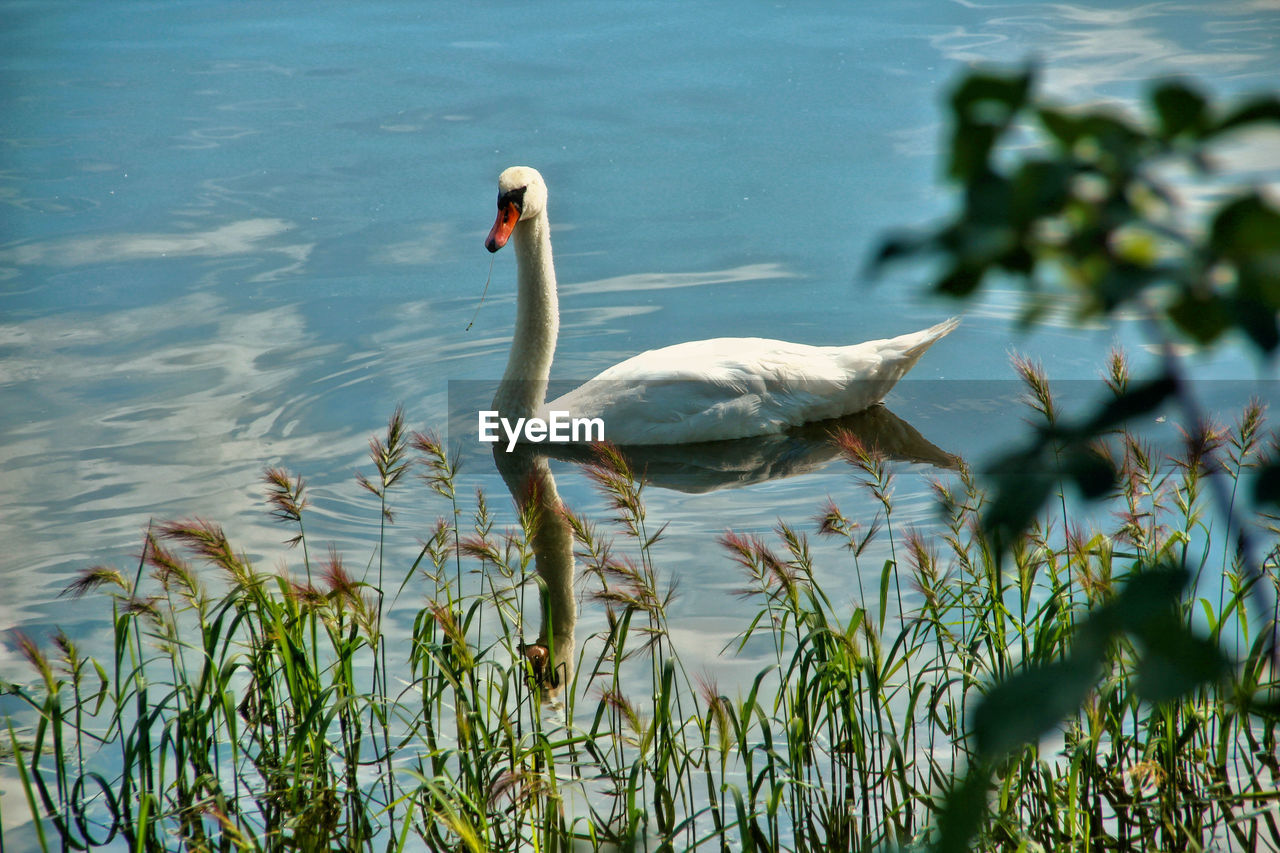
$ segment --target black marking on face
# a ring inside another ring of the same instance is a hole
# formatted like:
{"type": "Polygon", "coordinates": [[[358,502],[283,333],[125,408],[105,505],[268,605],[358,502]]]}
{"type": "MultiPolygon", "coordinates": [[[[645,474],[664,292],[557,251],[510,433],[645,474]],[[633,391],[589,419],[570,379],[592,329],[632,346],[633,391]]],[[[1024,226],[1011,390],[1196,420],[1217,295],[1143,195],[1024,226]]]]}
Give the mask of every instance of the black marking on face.
{"type": "Polygon", "coordinates": [[[498,207],[501,208],[509,204],[514,206],[518,212],[523,212],[523,202],[527,187],[521,187],[512,189],[500,194],[497,203],[498,207]]]}

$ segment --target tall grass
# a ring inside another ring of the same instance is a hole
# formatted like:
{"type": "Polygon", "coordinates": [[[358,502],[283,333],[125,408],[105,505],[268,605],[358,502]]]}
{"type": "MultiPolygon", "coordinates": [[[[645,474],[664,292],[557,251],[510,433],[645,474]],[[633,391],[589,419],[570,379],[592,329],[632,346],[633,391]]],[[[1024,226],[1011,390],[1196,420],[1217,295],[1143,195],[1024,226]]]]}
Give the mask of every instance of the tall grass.
{"type": "MultiPolygon", "coordinates": [[[[484,495],[460,499],[456,463],[433,435],[408,433],[399,411],[370,447],[376,473],[359,481],[376,498],[381,532],[367,571],[353,574],[337,552],[314,553],[304,481],[279,468],[265,472],[269,512],[289,528],[293,568],[274,574],[250,564],[216,524],[197,519],[155,525],[131,571],[91,567],[68,589],[74,595],[107,595],[112,605],[111,650],[97,656],[59,634],[48,649],[26,636],[15,640],[37,679],[4,685],[24,706],[8,720],[6,764],[36,820],[4,832],[44,848],[493,850],[632,849],[850,850],[929,844],[947,786],[976,755],[966,722],[976,701],[1008,676],[1068,657],[1076,631],[1092,610],[1114,600],[1129,579],[1160,565],[1186,566],[1197,580],[1178,601],[1177,618],[1215,641],[1234,661],[1230,678],[1160,702],[1141,701],[1137,640],[1117,635],[1082,709],[1065,707],[1055,737],[1009,751],[994,769],[995,787],[977,819],[983,849],[1259,849],[1280,847],[1275,668],[1265,651],[1267,631],[1244,607],[1250,584],[1228,531],[1204,507],[1207,476],[1242,482],[1278,446],[1259,405],[1249,404],[1232,427],[1192,430],[1179,454],[1162,455],[1140,436],[1123,430],[1098,447],[1120,476],[1106,516],[1084,513],[1067,491],[1037,526],[1001,553],[983,530],[984,493],[968,468],[933,486],[942,521],[928,530],[903,526],[894,513],[892,466],[850,434],[834,436],[869,512],[852,518],[830,500],[810,525],[779,521],[771,536],[725,532],[706,560],[740,576],[740,592],[753,611],[727,655],[763,645],[772,658],[752,680],[730,686],[688,672],[672,635],[670,609],[679,589],[661,565],[664,528],[647,517],[642,487],[621,453],[604,446],[586,470],[612,516],[595,523],[563,507],[546,461],[530,454],[498,459],[517,511],[504,529],[484,495]],[[382,540],[395,518],[390,499],[413,483],[413,470],[445,507],[409,566],[391,565],[382,540]],[[835,603],[822,588],[809,535],[835,542],[862,587],[856,604],[835,603]],[[606,619],[594,636],[576,637],[575,579],[606,619]],[[390,604],[420,598],[403,631],[388,621],[390,604]],[[1226,452],[1219,470],[1206,470],[1207,447],[1226,452]]],[[[1051,388],[1037,365],[1017,362],[1037,418],[1056,417],[1051,388]]],[[[1269,542],[1263,582],[1276,584],[1280,530],[1266,517],[1251,520],[1269,542]]],[[[1107,368],[1113,389],[1128,381],[1122,356],[1107,368]]]]}

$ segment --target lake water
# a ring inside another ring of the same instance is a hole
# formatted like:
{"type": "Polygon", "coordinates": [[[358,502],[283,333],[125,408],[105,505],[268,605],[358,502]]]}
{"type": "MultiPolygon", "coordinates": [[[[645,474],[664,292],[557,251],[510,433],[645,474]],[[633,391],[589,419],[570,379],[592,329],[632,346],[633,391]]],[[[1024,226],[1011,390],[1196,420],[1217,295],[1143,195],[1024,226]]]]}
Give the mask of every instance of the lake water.
{"type": "MultiPolygon", "coordinates": [[[[1222,96],[1273,87],[1280,71],[1280,6],[1271,0],[1208,3],[808,3],[676,2],[527,4],[42,2],[0,4],[0,484],[0,630],[105,638],[105,599],[66,600],[58,595],[77,571],[96,563],[133,567],[148,519],[213,518],[263,567],[292,558],[262,508],[261,470],[279,464],[307,477],[316,508],[308,531],[362,563],[374,548],[378,509],[352,480],[355,469],[369,471],[366,442],[401,402],[414,428],[445,427],[449,382],[496,380],[505,364],[514,308],[514,256],[497,254],[488,297],[468,331],[490,268],[482,242],[492,221],[497,173],[510,164],[533,164],[547,177],[563,311],[555,377],[581,379],[639,350],[695,338],[748,334],[830,345],[920,329],[961,310],[926,298],[925,272],[905,268],[868,287],[862,270],[887,230],[941,216],[951,202],[938,180],[943,88],[972,62],[1040,60],[1047,90],[1071,102],[1133,101],[1153,76],[1191,74],[1222,96]]],[[[889,406],[937,446],[975,461],[1018,434],[1018,416],[1008,410],[1011,347],[1043,360],[1055,379],[1093,378],[1112,342],[1141,342],[1126,325],[1082,330],[1052,324],[1029,336],[1015,329],[1016,300],[999,291],[985,298],[889,398],[889,406]]],[[[765,532],[780,516],[802,527],[829,494],[854,514],[872,507],[839,463],[793,478],[704,493],[648,489],[650,518],[672,522],[658,564],[681,582],[676,612],[698,667],[738,630],[733,564],[710,544],[725,527],[765,532]]],[[[443,508],[416,485],[402,492],[395,554],[416,554],[416,538],[443,508]]],[[[1275,136],[1241,142],[1231,162],[1233,179],[1276,181],[1280,150],[1275,136]]],[[[928,465],[896,465],[900,521],[929,525],[928,465]]],[[[603,516],[603,503],[571,462],[554,465],[562,497],[581,512],[603,516]]],[[[1197,361],[1208,378],[1268,378],[1272,371],[1228,350],[1197,361]]],[[[855,594],[847,564],[832,550],[823,570],[834,599],[855,594]]],[[[471,463],[463,488],[505,494],[496,471],[471,463]]],[[[27,680],[26,667],[4,643],[0,663],[5,678],[27,680]]],[[[584,606],[579,637],[604,620],[584,606]]]]}

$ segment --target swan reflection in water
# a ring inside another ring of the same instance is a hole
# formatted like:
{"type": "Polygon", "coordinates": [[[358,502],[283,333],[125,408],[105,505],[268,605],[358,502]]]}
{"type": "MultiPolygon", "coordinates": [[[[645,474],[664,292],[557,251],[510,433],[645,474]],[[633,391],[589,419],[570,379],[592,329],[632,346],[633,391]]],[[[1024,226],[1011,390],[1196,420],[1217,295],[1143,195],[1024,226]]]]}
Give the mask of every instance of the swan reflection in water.
{"type": "MultiPolygon", "coordinates": [[[[925,464],[949,470],[958,466],[960,458],[935,446],[907,422],[880,404],[849,415],[800,425],[780,433],[737,439],[682,444],[619,446],[619,451],[647,485],[688,493],[704,493],[726,488],[734,488],[818,471],[841,453],[834,439],[841,431],[851,434],[869,449],[893,460],[925,464]]],[[[594,462],[594,451],[586,444],[548,444],[539,446],[545,454],[557,459],[578,462],[594,462]]]]}
{"type": "MultiPolygon", "coordinates": [[[[940,468],[956,468],[959,458],[936,447],[909,424],[880,404],[855,414],[798,427],[781,434],[742,439],[682,445],[618,447],[620,453],[647,484],[697,494],[816,471],[841,453],[833,438],[840,431],[848,432],[870,449],[890,459],[928,464],[940,468]]],[[[548,700],[572,680],[575,651],[576,600],[574,593],[574,537],[549,466],[549,458],[590,463],[598,459],[590,446],[520,444],[509,452],[496,446],[493,454],[497,469],[517,506],[532,514],[530,545],[535,557],[535,568],[543,590],[539,630],[534,642],[520,647],[548,700]]]]}
{"type": "Polygon", "coordinates": [[[522,645],[521,651],[530,663],[534,679],[547,691],[547,698],[556,695],[562,686],[571,681],[575,645],[574,634],[577,612],[573,589],[574,577],[574,537],[566,516],[545,453],[523,444],[510,453],[494,449],[495,464],[516,504],[531,519],[529,544],[535,556],[535,569],[543,590],[540,625],[537,637],[532,643],[522,645]]]}

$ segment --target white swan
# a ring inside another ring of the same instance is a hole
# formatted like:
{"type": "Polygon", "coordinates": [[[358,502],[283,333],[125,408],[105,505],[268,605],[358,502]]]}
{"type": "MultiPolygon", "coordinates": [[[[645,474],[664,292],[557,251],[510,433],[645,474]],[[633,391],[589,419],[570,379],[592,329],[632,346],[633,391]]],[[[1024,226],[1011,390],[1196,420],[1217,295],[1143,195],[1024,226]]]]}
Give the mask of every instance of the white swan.
{"type": "Polygon", "coordinates": [[[484,245],[494,253],[513,240],[518,268],[517,318],[508,363],[493,404],[504,418],[547,417],[548,411],[566,411],[574,418],[602,418],[607,439],[617,444],[670,444],[727,439],[776,433],[795,425],[850,414],[877,404],[932,344],[958,326],[958,317],[913,334],[841,347],[821,347],[757,338],[720,338],[689,342],[641,353],[601,372],[591,381],[548,404],[544,402],[559,326],[557,290],[550,239],[546,185],[537,170],[519,166],[506,169],[499,177],[498,215],[484,245]]]}

